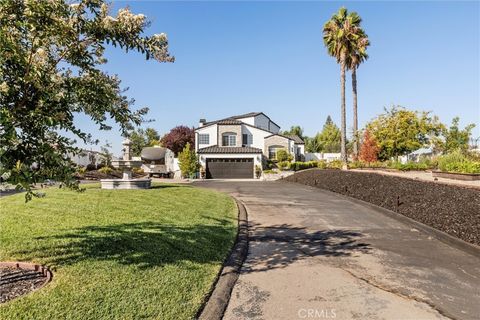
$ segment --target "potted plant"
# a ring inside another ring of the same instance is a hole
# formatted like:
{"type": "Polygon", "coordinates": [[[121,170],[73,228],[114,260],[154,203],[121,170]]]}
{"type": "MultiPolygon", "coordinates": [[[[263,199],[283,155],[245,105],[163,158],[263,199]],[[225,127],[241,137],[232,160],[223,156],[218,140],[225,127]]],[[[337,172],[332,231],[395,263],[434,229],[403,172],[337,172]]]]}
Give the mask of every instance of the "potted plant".
{"type": "Polygon", "coordinates": [[[262,168],[258,165],[256,165],[255,168],[255,175],[258,180],[261,176],[262,172],[262,168]]]}

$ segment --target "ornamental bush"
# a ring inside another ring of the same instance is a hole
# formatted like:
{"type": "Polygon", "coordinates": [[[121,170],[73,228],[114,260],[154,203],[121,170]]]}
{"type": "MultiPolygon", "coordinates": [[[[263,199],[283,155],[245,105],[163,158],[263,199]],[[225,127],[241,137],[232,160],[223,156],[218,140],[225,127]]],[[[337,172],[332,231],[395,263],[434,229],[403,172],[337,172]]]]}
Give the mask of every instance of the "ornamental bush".
{"type": "Polygon", "coordinates": [[[438,168],[442,171],[446,172],[461,173],[480,173],[480,162],[471,160],[464,155],[459,149],[448,154],[439,157],[438,162],[438,168]]]}
{"type": "Polygon", "coordinates": [[[280,149],[276,151],[276,159],[278,162],[291,161],[293,160],[293,156],[285,149],[280,149]]]}

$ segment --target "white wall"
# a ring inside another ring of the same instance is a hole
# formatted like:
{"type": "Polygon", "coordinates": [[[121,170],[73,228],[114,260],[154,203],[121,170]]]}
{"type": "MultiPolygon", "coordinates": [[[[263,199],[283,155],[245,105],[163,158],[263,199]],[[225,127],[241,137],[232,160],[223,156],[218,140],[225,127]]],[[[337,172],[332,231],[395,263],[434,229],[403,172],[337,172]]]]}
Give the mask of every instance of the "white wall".
{"type": "Polygon", "coordinates": [[[305,153],[305,161],[312,161],[321,160],[325,160],[328,162],[335,160],[340,160],[341,156],[341,154],[339,153],[305,153]]]}
{"type": "Polygon", "coordinates": [[[242,134],[251,134],[253,137],[253,143],[248,146],[258,148],[262,150],[264,149],[265,142],[264,141],[265,137],[266,137],[272,134],[271,133],[267,131],[244,125],[242,125],[242,134]]]}
{"type": "Polygon", "coordinates": [[[198,128],[196,131],[196,150],[210,146],[218,144],[217,143],[217,126],[215,123],[214,125],[206,126],[207,127],[198,128]],[[198,138],[198,134],[209,134],[209,144],[199,144],[198,138]]]}
{"type": "Polygon", "coordinates": [[[255,117],[248,117],[244,118],[240,118],[236,119],[238,120],[251,125],[254,126],[255,126],[255,117]]]}

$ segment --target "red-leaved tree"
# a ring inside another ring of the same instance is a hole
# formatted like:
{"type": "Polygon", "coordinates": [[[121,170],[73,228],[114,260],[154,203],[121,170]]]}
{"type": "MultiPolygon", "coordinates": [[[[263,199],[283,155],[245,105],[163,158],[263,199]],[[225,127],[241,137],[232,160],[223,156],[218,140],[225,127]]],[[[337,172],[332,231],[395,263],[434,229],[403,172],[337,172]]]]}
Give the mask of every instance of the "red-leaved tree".
{"type": "Polygon", "coordinates": [[[367,129],[364,133],[363,142],[361,146],[359,157],[360,160],[368,163],[375,162],[378,160],[379,149],[380,150],[376,140],[374,136],[370,134],[369,130],[367,129]]]}
{"type": "Polygon", "coordinates": [[[195,142],[194,141],[195,137],[194,133],[194,129],[186,126],[178,126],[170,130],[170,132],[166,134],[161,138],[160,142],[162,146],[171,150],[175,153],[176,156],[181,152],[188,143],[193,146],[195,142]]]}

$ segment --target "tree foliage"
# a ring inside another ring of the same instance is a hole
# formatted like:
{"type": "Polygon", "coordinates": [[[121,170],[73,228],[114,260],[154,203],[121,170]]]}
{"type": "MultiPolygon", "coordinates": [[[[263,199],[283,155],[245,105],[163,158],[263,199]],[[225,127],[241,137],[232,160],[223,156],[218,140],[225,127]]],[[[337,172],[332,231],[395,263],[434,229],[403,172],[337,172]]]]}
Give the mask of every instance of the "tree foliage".
{"type": "Polygon", "coordinates": [[[140,128],[137,130],[132,131],[129,135],[130,140],[132,141],[132,154],[135,156],[139,156],[143,148],[157,145],[161,142],[159,141],[160,137],[158,133],[154,128],[148,128],[144,129],[140,128]]]}
{"type": "Polygon", "coordinates": [[[291,135],[295,135],[301,138],[302,139],[304,139],[303,130],[304,129],[297,125],[293,126],[291,126],[290,130],[283,131],[282,134],[287,136],[291,135]]]}
{"type": "Polygon", "coordinates": [[[34,194],[31,188],[33,184],[47,178],[52,178],[73,187],[73,165],[67,154],[74,154],[80,151],[73,146],[73,141],[62,134],[67,132],[86,143],[92,142],[91,136],[79,128],[74,121],[76,115],[82,114],[89,118],[102,130],[111,129],[106,119],[110,119],[118,124],[123,134],[132,129],[132,124],[141,124],[143,115],[149,110],[144,108],[132,112],[133,101],[127,98],[120,86],[120,80],[114,75],[109,75],[100,68],[105,62],[104,51],[110,45],[128,51],[136,51],[159,62],[174,62],[168,51],[168,43],[166,34],[144,35],[149,24],[144,15],[131,13],[128,8],[121,8],[115,16],[110,15],[108,5],[102,0],[80,0],[74,5],[62,0],[39,1],[33,0],[0,0],[0,123],[1,127],[0,150],[1,162],[0,173],[5,181],[27,189],[26,200],[34,194]]]}
{"type": "Polygon", "coordinates": [[[163,147],[167,148],[173,151],[177,155],[184,149],[187,144],[194,145],[195,143],[195,134],[194,129],[186,126],[178,126],[170,130],[170,132],[166,134],[162,137],[160,141],[163,147]]]}
{"type": "Polygon", "coordinates": [[[389,109],[385,108],[385,112],[374,119],[367,125],[367,128],[377,141],[379,148],[379,159],[385,160],[407,154],[422,147],[426,147],[433,143],[439,137],[443,127],[436,116],[432,116],[430,112],[421,112],[408,110],[400,106],[393,106],[389,109]]]}
{"type": "Polygon", "coordinates": [[[448,153],[457,150],[464,152],[468,150],[471,135],[475,124],[471,124],[467,125],[464,129],[460,129],[459,124],[459,117],[455,117],[452,121],[452,123],[449,128],[444,127],[442,131],[443,141],[439,141],[437,148],[441,149],[443,152],[448,153]]]}
{"type": "Polygon", "coordinates": [[[341,138],[341,134],[340,130],[337,126],[332,120],[330,116],[328,116],[321,132],[317,133],[317,135],[307,141],[306,146],[309,152],[320,152],[331,153],[340,152],[341,138]]]}
{"type": "Polygon", "coordinates": [[[191,149],[190,143],[187,142],[187,143],[183,150],[178,154],[179,164],[180,169],[183,177],[191,177],[198,171],[199,167],[198,158],[194,150],[191,149]]]}
{"type": "Polygon", "coordinates": [[[360,150],[359,157],[360,160],[366,162],[370,163],[372,162],[376,162],[378,159],[379,148],[376,140],[374,136],[369,133],[371,132],[367,129],[364,133],[363,140],[360,150]]]}

